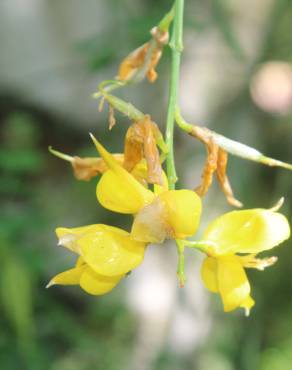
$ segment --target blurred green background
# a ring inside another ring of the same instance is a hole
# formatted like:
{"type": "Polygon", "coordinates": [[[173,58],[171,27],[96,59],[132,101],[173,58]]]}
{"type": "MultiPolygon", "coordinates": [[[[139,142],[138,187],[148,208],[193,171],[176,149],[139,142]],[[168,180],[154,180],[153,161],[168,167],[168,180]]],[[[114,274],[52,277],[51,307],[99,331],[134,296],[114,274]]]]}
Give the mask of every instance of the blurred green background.
{"type": "MultiPolygon", "coordinates": [[[[195,253],[187,256],[187,287],[179,290],[176,278],[176,257],[174,245],[153,246],[148,249],[144,263],[107,296],[91,297],[76,287],[45,287],[51,276],[72,266],[74,258],[70,253],[56,246],[54,230],[57,226],[72,227],[101,222],[128,228],[129,220],[102,209],[95,200],[95,182],[76,182],[68,164],[50,155],[46,147],[50,145],[63,152],[74,155],[95,155],[95,150],[88,137],[88,131],[92,131],[111,151],[120,152],[123,146],[122,138],[129,124],[126,118],[117,114],[118,124],[109,134],[107,127],[107,113],[98,113],[97,104],[91,97],[98,83],[116,75],[119,61],[126,55],[149,38],[149,31],[169,8],[172,2],[164,0],[0,0],[0,169],[1,218],[0,225],[0,368],[4,370],[207,370],[289,370],[292,362],[292,317],[291,240],[274,252],[280,257],[278,263],[264,272],[248,271],[256,304],[249,318],[243,317],[243,312],[223,313],[219,297],[211,295],[203,288],[199,274],[201,256],[195,253]]],[[[207,126],[227,136],[255,147],[272,157],[292,163],[292,2],[288,0],[186,0],[184,50],[181,73],[180,100],[182,111],[187,120],[207,126]]],[[[269,168],[236,158],[230,158],[229,173],[236,196],[248,207],[269,207],[283,195],[287,199],[281,211],[291,220],[292,198],[292,174],[282,169],[269,168]]],[[[151,87],[147,82],[119,91],[119,95],[147,113],[163,128],[165,123],[169,75],[170,53],[167,47],[158,68],[159,80],[151,87]]],[[[176,159],[181,185],[193,187],[199,182],[205,154],[202,145],[176,131],[176,159]]],[[[215,183],[204,201],[203,226],[214,217],[230,209],[215,183]]]]}

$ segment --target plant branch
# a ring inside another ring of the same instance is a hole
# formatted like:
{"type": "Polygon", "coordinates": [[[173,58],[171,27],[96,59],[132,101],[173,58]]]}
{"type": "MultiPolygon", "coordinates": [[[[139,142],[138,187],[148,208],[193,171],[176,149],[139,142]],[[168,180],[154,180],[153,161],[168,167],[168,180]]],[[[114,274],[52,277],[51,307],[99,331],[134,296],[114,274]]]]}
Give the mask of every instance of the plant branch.
{"type": "Polygon", "coordinates": [[[183,240],[176,240],[177,247],[178,257],[177,274],[180,286],[181,287],[183,287],[186,281],[186,278],[184,268],[184,249],[185,245],[183,240]]]}
{"type": "Polygon", "coordinates": [[[180,61],[181,53],[183,49],[182,34],[183,36],[183,20],[184,0],[176,0],[174,7],[174,18],[171,41],[169,45],[172,50],[171,59],[171,75],[169,93],[168,109],[167,114],[166,133],[165,131],[166,140],[167,146],[168,144],[169,152],[166,161],[167,171],[167,175],[169,183],[169,187],[174,190],[175,186],[177,179],[175,165],[174,161],[173,140],[174,127],[175,117],[175,112],[177,101],[179,79],[180,61]]]}
{"type": "MultiPolygon", "coordinates": [[[[122,81],[117,78],[114,80],[107,80],[102,82],[98,87],[98,91],[92,94],[92,98],[97,99],[101,98],[103,95],[103,92],[109,92],[125,87],[129,85],[141,82],[144,78],[146,73],[145,68],[147,69],[151,60],[153,51],[157,46],[157,41],[152,38],[149,42],[150,46],[148,51],[144,65],[145,65],[133,80],[126,81],[122,81]],[[102,85],[103,91],[101,91],[100,87],[102,85]]],[[[167,32],[173,20],[175,11],[173,6],[163,17],[160,21],[157,26],[162,32],[167,32]]]]}
{"type": "Polygon", "coordinates": [[[195,133],[201,132],[199,133],[206,138],[211,138],[214,143],[219,147],[227,152],[231,154],[245,159],[264,164],[265,165],[286,168],[284,169],[292,170],[292,164],[291,164],[265,156],[265,155],[256,149],[248,146],[239,142],[232,140],[226,137],[208,129],[204,127],[190,124],[185,121],[181,115],[177,105],[175,112],[175,118],[176,122],[180,129],[192,136],[196,137],[195,133]]]}
{"type": "MultiPolygon", "coordinates": [[[[174,6],[174,17],[171,40],[169,45],[172,51],[171,56],[171,72],[169,92],[168,106],[166,128],[165,135],[168,151],[166,159],[167,175],[170,190],[171,189],[175,189],[175,183],[177,180],[174,158],[173,141],[175,118],[175,111],[177,103],[179,77],[181,53],[183,49],[183,43],[182,39],[183,31],[183,22],[184,0],[176,0],[174,6]]],[[[178,260],[177,273],[181,288],[184,285],[186,280],[184,269],[184,245],[182,241],[176,240],[178,256],[178,260]]]]}

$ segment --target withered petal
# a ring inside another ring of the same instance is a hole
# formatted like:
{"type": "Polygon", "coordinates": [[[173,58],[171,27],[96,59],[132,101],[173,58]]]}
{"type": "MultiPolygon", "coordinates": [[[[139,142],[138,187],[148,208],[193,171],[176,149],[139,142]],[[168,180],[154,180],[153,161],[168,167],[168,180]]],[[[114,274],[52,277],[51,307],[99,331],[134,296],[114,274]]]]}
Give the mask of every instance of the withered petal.
{"type": "Polygon", "coordinates": [[[228,153],[222,149],[220,147],[218,151],[217,166],[217,171],[216,173],[219,184],[222,190],[225,195],[228,202],[230,204],[236,207],[242,207],[242,203],[235,198],[226,172],[227,168],[228,157],[228,153]]]}
{"type": "MultiPolygon", "coordinates": [[[[73,160],[71,163],[75,177],[79,180],[89,181],[90,180],[94,177],[105,172],[108,168],[106,164],[102,158],[96,158],[92,157],[81,158],[77,156],[75,156],[74,158],[73,156],[73,160]]],[[[123,154],[115,154],[114,156],[116,160],[120,163],[122,163],[124,159],[124,158],[123,154]]]]}
{"type": "Polygon", "coordinates": [[[217,168],[218,146],[211,140],[209,140],[207,146],[207,150],[208,152],[202,176],[202,181],[201,183],[195,190],[198,195],[202,197],[206,194],[213,181],[213,175],[217,168]]]}

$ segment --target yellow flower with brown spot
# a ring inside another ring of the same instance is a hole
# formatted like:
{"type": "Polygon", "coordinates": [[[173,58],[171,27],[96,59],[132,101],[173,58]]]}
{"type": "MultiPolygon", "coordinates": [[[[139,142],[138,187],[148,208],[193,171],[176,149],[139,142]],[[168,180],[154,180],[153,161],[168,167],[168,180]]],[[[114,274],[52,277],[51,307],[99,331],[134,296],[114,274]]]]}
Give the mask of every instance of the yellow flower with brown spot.
{"type": "Polygon", "coordinates": [[[140,183],[118,163],[108,151],[92,136],[97,149],[109,168],[102,176],[97,185],[96,191],[98,200],[102,206],[110,210],[121,213],[134,215],[134,221],[132,226],[131,235],[134,239],[147,243],[162,243],[166,238],[183,239],[193,235],[196,231],[199,224],[201,212],[201,201],[198,195],[194,192],[190,190],[168,190],[168,184],[165,174],[163,177],[163,185],[154,185],[154,192],[145,187],[140,183]]]}
{"type": "Polygon", "coordinates": [[[257,259],[256,254],[273,248],[289,238],[290,234],[290,228],[287,219],[281,214],[274,209],[269,210],[265,209],[251,209],[249,210],[235,211],[227,213],[216,219],[208,226],[203,235],[203,241],[207,246],[206,250],[207,256],[202,265],[201,274],[205,286],[212,292],[220,294],[223,304],[225,312],[231,311],[239,307],[244,308],[247,316],[255,301],[250,297],[251,288],[244,268],[254,268],[262,270],[276,262],[276,257],[272,257],[263,259],[257,259]]]}
{"type": "Polygon", "coordinates": [[[135,268],[143,261],[146,244],[131,239],[130,234],[123,230],[115,227],[101,224],[96,224],[87,226],[69,229],[70,228],[57,228],[56,233],[59,240],[59,244],[67,248],[79,256],[75,267],[59,274],[52,278],[47,287],[55,284],[68,285],[78,285],[89,294],[98,295],[104,294],[112,290],[126,274],[135,268]]]}

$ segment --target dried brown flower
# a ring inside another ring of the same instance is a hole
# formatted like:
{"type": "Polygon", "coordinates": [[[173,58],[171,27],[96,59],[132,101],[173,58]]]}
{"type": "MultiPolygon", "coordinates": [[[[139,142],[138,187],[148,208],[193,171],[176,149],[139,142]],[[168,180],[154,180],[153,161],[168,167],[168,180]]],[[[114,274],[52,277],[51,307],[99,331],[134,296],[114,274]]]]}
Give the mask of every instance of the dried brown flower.
{"type": "Polygon", "coordinates": [[[162,184],[162,170],[159,153],[156,142],[157,138],[161,134],[158,127],[151,119],[149,115],[145,115],[145,117],[141,120],[132,124],[127,132],[125,141],[124,158],[124,168],[126,168],[130,173],[138,163],[144,158],[146,159],[148,175],[147,182],[155,184],[162,184]]]}
{"type": "Polygon", "coordinates": [[[237,207],[241,207],[242,203],[235,198],[226,172],[227,166],[228,157],[228,153],[221,148],[213,142],[211,131],[205,128],[194,126],[190,134],[192,136],[196,138],[202,142],[206,146],[207,152],[207,160],[206,160],[202,176],[202,183],[195,190],[202,198],[207,192],[212,183],[214,174],[216,171],[217,178],[220,186],[227,199],[228,203],[232,205],[237,207]]]}
{"type": "Polygon", "coordinates": [[[157,27],[154,27],[151,31],[152,39],[148,42],[139,47],[129,54],[121,63],[119,68],[118,77],[119,81],[128,81],[133,80],[139,73],[139,78],[143,79],[146,75],[149,81],[150,82],[154,82],[157,78],[157,73],[155,69],[162,55],[163,48],[168,42],[169,37],[168,32],[163,31],[157,27]]]}

